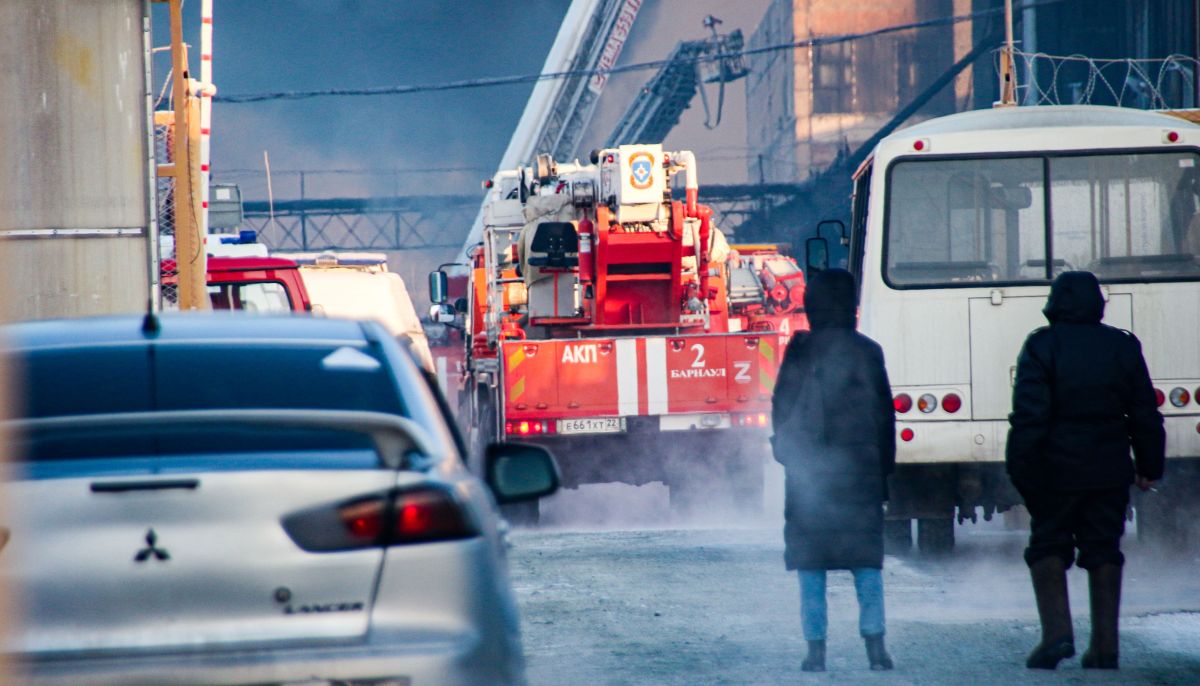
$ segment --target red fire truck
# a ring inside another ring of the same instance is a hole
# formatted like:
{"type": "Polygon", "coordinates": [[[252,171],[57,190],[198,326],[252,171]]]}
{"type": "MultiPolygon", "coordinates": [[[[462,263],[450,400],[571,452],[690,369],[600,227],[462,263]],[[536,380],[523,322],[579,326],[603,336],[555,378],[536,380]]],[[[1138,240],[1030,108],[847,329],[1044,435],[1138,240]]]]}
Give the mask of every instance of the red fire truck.
{"type": "MultiPolygon", "coordinates": [[[[272,257],[258,256],[209,256],[207,260],[207,284],[212,310],[246,310],[267,314],[289,312],[311,312],[312,306],[297,265],[294,261],[272,257]]],[[[165,292],[172,295],[178,282],[177,266],[175,259],[164,259],[161,263],[161,282],[165,292]]],[[[172,297],[166,297],[164,305],[169,310],[176,306],[172,297]]]]}
{"type": "MultiPolygon", "coordinates": [[[[557,163],[542,155],[533,167],[504,172],[487,181],[483,242],[474,251],[465,323],[465,365],[458,383],[475,453],[494,440],[532,441],[551,447],[559,460],[564,486],[613,481],[639,485],[658,480],[668,485],[672,511],[686,513],[722,503],[747,513],[761,509],[771,396],[780,359],[791,331],[808,326],[801,306],[805,283],[800,268],[773,245],[730,246],[713,222],[711,210],[698,202],[698,168],[692,152],[664,152],[660,145],[631,145],[594,152],[591,164],[557,163]],[[672,185],[682,178],[683,199],[672,199],[672,185]]],[[[431,298],[449,319],[455,309],[447,304],[447,274],[431,274],[431,298]]]]}

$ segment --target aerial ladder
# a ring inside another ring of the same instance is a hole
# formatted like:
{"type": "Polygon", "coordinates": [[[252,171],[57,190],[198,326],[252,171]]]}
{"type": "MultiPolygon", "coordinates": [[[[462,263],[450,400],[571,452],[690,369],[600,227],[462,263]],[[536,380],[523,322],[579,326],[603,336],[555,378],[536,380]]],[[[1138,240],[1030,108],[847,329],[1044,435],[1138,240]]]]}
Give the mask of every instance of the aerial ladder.
{"type": "MultiPolygon", "coordinates": [[[[542,69],[542,73],[570,72],[568,77],[540,80],[535,86],[497,170],[506,170],[529,164],[537,153],[548,153],[552,159],[571,159],[590,121],[607,80],[607,75],[594,73],[614,66],[630,34],[643,0],[573,0],[566,14],[542,69]]],[[[467,261],[467,252],[482,240],[483,210],[482,205],[464,244],[462,260],[467,261]]]]}
{"type": "Polygon", "coordinates": [[[704,21],[704,26],[710,29],[712,35],[704,39],[680,42],[657,73],[641,90],[624,114],[605,143],[606,149],[621,145],[662,143],[699,91],[705,110],[705,127],[714,129],[720,122],[724,102],[725,84],[743,77],[749,72],[741,55],[744,42],[740,29],[724,35],[716,30],[722,21],[709,14],[704,21]],[[715,116],[710,109],[705,83],[719,83],[715,116]]]}

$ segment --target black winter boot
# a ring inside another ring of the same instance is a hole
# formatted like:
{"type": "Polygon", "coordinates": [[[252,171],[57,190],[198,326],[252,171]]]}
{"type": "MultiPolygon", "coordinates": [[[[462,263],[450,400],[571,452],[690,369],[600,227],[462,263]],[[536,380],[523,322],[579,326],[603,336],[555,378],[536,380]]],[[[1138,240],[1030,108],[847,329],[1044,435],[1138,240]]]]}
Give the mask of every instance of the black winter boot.
{"type": "Polygon", "coordinates": [[[1081,665],[1086,669],[1119,669],[1118,633],[1119,611],[1122,577],[1122,566],[1117,564],[1105,564],[1089,570],[1089,584],[1092,626],[1090,646],[1083,656],[1081,665]]]}
{"type": "Polygon", "coordinates": [[[808,644],[808,652],[801,665],[802,671],[809,672],[825,672],[826,644],[825,640],[811,640],[807,642],[808,644]]]}
{"type": "Polygon", "coordinates": [[[1075,652],[1066,576],[1066,564],[1060,557],[1049,556],[1036,561],[1029,566],[1042,630],[1042,641],[1029,656],[1026,663],[1027,668],[1053,670],[1061,660],[1074,656],[1075,652]]]}
{"type": "Polygon", "coordinates": [[[879,671],[892,670],[894,667],[894,663],[891,657],[886,650],[884,644],[884,634],[864,637],[868,659],[869,659],[870,667],[873,671],[879,671]]]}

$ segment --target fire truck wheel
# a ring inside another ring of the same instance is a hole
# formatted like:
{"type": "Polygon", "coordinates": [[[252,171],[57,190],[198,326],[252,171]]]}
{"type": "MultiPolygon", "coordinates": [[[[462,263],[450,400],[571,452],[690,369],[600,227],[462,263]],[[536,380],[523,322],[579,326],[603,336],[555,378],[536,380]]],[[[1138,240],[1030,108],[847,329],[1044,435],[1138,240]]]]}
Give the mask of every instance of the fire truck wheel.
{"type": "Polygon", "coordinates": [[[669,509],[674,519],[689,519],[697,514],[706,500],[704,489],[695,482],[687,479],[680,479],[668,484],[669,509]]]}
{"type": "Polygon", "coordinates": [[[885,553],[893,555],[903,555],[910,552],[913,544],[912,525],[912,519],[905,518],[903,519],[888,519],[884,521],[884,545],[885,553]]]}
{"type": "Polygon", "coordinates": [[[477,474],[483,474],[484,457],[488,445],[497,440],[495,428],[496,422],[495,408],[492,402],[481,394],[477,401],[476,420],[470,430],[469,437],[471,455],[469,459],[469,465],[472,471],[477,474]]]}
{"type": "Polygon", "coordinates": [[[743,448],[741,444],[725,442],[712,445],[710,450],[704,450],[702,443],[684,443],[671,449],[664,465],[669,493],[670,511],[675,519],[725,519],[730,515],[741,518],[756,518],[761,516],[763,509],[765,455],[761,451],[743,448]]]}
{"type": "Polygon", "coordinates": [[[754,518],[761,517],[763,510],[764,480],[765,469],[764,464],[765,454],[754,450],[744,450],[739,454],[732,455],[729,464],[728,478],[734,511],[744,516],[754,518]]]}
{"type": "Polygon", "coordinates": [[[918,549],[923,554],[940,554],[947,553],[953,550],[955,541],[954,532],[954,521],[952,517],[945,518],[924,518],[918,519],[917,531],[918,535],[918,549]]]}
{"type": "Polygon", "coordinates": [[[510,524],[515,527],[523,527],[530,528],[535,527],[539,524],[540,518],[540,514],[539,501],[535,500],[529,502],[506,504],[501,506],[501,513],[510,524]]]}

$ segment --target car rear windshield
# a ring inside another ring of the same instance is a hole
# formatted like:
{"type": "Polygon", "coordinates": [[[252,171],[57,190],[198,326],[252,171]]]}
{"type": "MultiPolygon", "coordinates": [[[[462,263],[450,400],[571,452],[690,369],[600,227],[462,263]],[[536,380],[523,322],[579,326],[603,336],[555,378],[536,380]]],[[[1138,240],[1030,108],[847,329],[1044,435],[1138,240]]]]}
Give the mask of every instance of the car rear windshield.
{"type": "MultiPolygon", "coordinates": [[[[375,468],[381,464],[371,435],[362,432],[317,428],[242,425],[226,426],[187,426],[174,424],[151,426],[61,427],[17,432],[10,444],[12,459],[21,462],[102,461],[111,459],[114,470],[138,470],[138,458],[186,458],[176,466],[188,465],[205,469],[273,468],[375,468]]],[[[156,470],[164,467],[160,460],[156,460],[156,470]]]]}
{"type": "Polygon", "coordinates": [[[25,383],[23,415],[34,418],[67,415],[199,409],[237,409],[241,408],[366,410],[406,415],[400,392],[381,351],[376,346],[329,343],[290,344],[241,342],[167,343],[148,344],[143,342],[106,346],[77,345],[33,350],[19,357],[25,383]]]}

